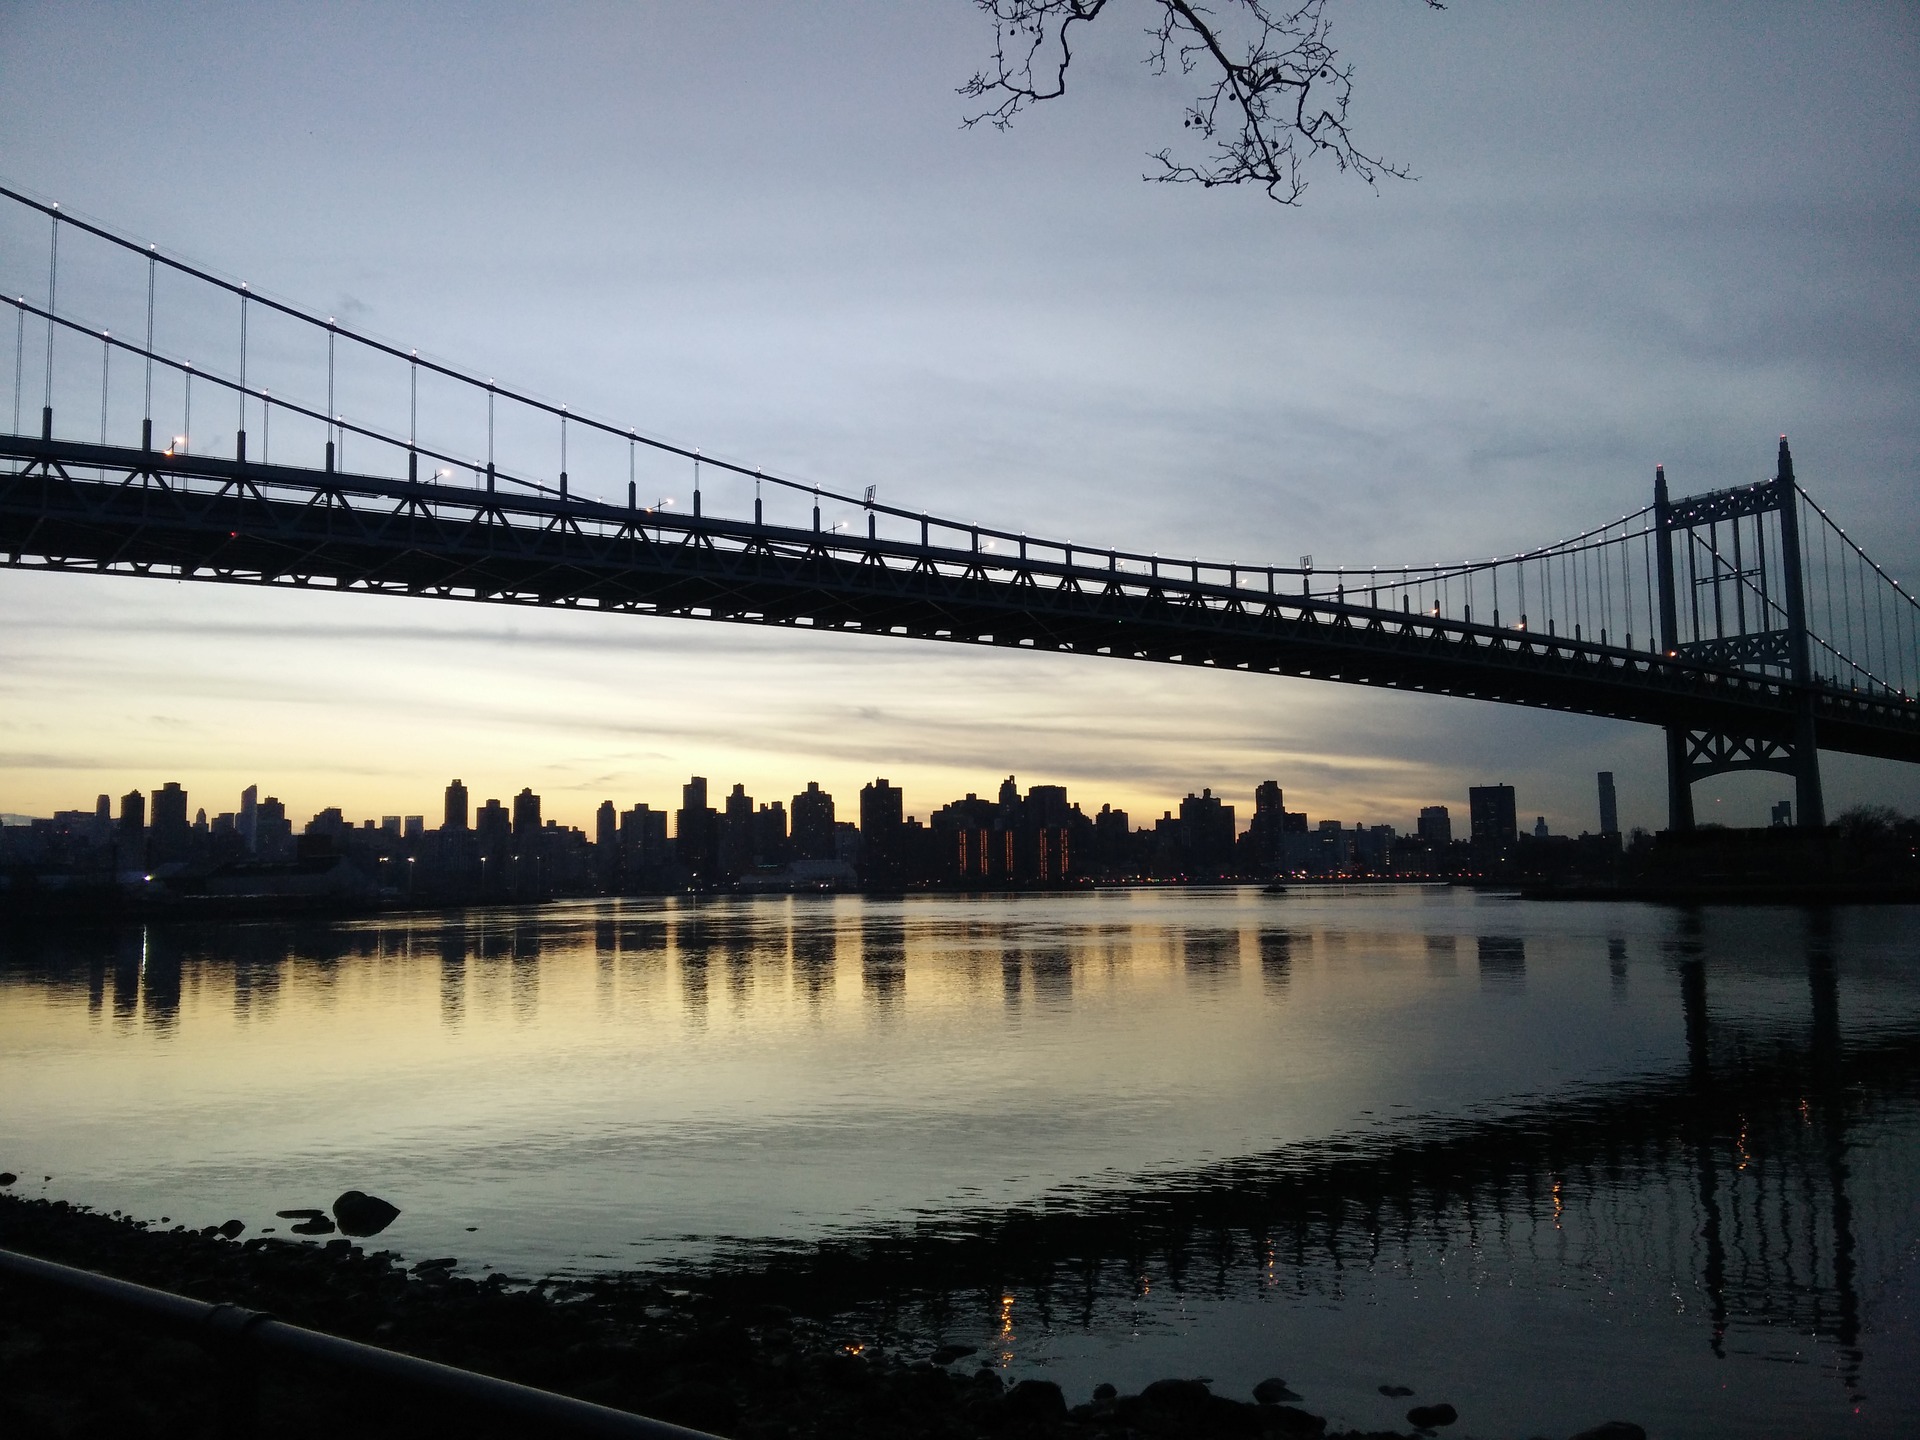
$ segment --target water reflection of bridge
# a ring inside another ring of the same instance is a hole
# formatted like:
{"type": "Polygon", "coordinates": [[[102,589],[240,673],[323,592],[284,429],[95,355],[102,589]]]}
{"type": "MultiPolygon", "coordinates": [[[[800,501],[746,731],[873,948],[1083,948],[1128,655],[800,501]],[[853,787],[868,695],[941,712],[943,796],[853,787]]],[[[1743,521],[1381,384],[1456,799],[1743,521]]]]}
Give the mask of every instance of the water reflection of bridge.
{"type": "Polygon", "coordinates": [[[1920,1078],[1920,1036],[1878,1041],[1843,1054],[1823,1019],[1799,1046],[1780,1041],[1766,1059],[1692,1067],[1684,1074],[1399,1137],[1360,1136],[1108,1190],[1090,1189],[1033,1209],[956,1217],[805,1247],[737,1246],[702,1283],[772,1295],[797,1307],[862,1312],[882,1328],[942,1331],[994,1312],[1016,1293],[1046,1327],[1093,1328],[1151,1291],[1223,1301],[1261,1291],[1340,1297],[1364,1275],[1436,1280],[1503,1284],[1528,1274],[1553,1287],[1597,1278],[1612,1292],[1701,1311],[1702,1342],[1718,1357],[1740,1347],[1792,1353],[1829,1345],[1841,1383],[1856,1390],[1864,1358],[1862,1297],[1893,1275],[1906,1244],[1920,1078]],[[1875,1132],[1872,1146],[1851,1143],[1862,1126],[1875,1132]]]}

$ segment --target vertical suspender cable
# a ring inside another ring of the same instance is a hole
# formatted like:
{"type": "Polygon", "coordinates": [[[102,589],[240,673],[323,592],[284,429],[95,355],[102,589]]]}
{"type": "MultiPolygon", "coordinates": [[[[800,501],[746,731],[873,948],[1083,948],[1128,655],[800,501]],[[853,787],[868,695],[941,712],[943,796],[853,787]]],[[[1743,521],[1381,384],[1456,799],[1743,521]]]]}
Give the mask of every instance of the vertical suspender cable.
{"type": "Polygon", "coordinates": [[[1586,633],[1591,617],[1586,593],[1588,556],[1584,543],[1569,558],[1573,579],[1572,614],[1576,636],[1590,638],[1586,633]]]}
{"type": "Polygon", "coordinates": [[[1874,589],[1879,620],[1879,625],[1882,649],[1882,662],[1883,684],[1890,681],[1892,669],[1892,653],[1888,644],[1886,621],[1886,585],[1883,579],[1874,589]]]}
{"type": "Polygon", "coordinates": [[[17,305],[15,379],[12,433],[19,435],[22,404],[24,349],[24,304],[17,305]]]}
{"type": "Polygon", "coordinates": [[[335,395],[336,367],[336,334],[333,316],[328,318],[328,361],[326,427],[327,434],[326,451],[329,471],[344,467],[344,436],[339,431],[335,395]]]}
{"type": "Polygon", "coordinates": [[[1846,658],[1857,674],[1858,667],[1855,663],[1852,616],[1852,607],[1847,556],[1843,548],[1841,560],[1840,573],[1842,584],[1842,610],[1846,642],[1846,658]]]}
{"type": "Polygon", "coordinates": [[[238,407],[238,418],[235,448],[236,459],[244,464],[246,457],[246,394],[248,335],[248,298],[243,282],[240,300],[240,344],[239,381],[237,393],[238,407]]]}
{"type": "Polygon", "coordinates": [[[1603,528],[1601,537],[1587,561],[1587,576],[1589,619],[1592,630],[1589,639],[1598,641],[1603,635],[1610,637],[1613,632],[1609,604],[1611,596],[1610,578],[1607,571],[1608,546],[1611,542],[1606,538],[1610,526],[1603,528]]]}
{"type": "Polygon", "coordinates": [[[1714,620],[1716,628],[1715,639],[1724,637],[1723,561],[1718,546],[1717,521],[1709,523],[1708,549],[1711,566],[1714,620]]]}
{"type": "Polygon", "coordinates": [[[154,248],[151,244],[148,248],[149,271],[148,275],[145,358],[145,377],[143,403],[143,450],[152,451],[152,398],[156,263],[154,248]]]}
{"type": "Polygon", "coordinates": [[[1583,545],[1578,553],[1576,561],[1578,572],[1577,607],[1575,617],[1577,632],[1588,640],[1597,639],[1597,632],[1592,624],[1593,608],[1589,593],[1590,581],[1591,556],[1588,547],[1583,545]]]}
{"type": "MultiPolygon", "coordinates": [[[[110,332],[103,330],[101,406],[100,444],[104,447],[107,440],[109,378],[110,371],[111,345],[110,332]]],[[[103,466],[96,469],[97,479],[104,481],[107,475],[103,466]]]]}
{"type": "Polygon", "coordinates": [[[1618,542],[1618,553],[1621,560],[1622,574],[1621,614],[1622,622],[1622,643],[1630,647],[1631,628],[1633,621],[1633,606],[1630,581],[1630,559],[1631,537],[1626,531],[1623,524],[1623,533],[1618,542]]]}
{"type": "Polygon", "coordinates": [[[1744,635],[1746,631],[1746,584],[1743,572],[1744,562],[1740,517],[1736,516],[1733,522],[1733,548],[1734,556],[1732,564],[1738,633],[1744,635]]]}
{"type": "Polygon", "coordinates": [[[1688,562],[1688,579],[1691,625],[1690,638],[1697,641],[1700,637],[1697,565],[1697,537],[1691,527],[1683,531],[1688,562]]]}
{"type": "Polygon", "coordinates": [[[186,361],[183,406],[182,453],[190,453],[191,439],[191,394],[193,374],[192,363],[186,361]]]}
{"type": "MultiPolygon", "coordinates": [[[[1644,593],[1647,599],[1649,618],[1648,634],[1650,651],[1658,651],[1660,643],[1656,613],[1656,600],[1651,559],[1651,548],[1658,530],[1657,526],[1651,530],[1643,532],[1642,539],[1644,582],[1644,593]]],[[[1665,536],[1661,535],[1658,543],[1670,544],[1665,536]]]]}
{"type": "Polygon", "coordinates": [[[57,261],[60,218],[56,212],[51,219],[47,337],[43,410],[43,439],[51,440],[52,406],[52,395],[57,287],[57,261]]]}
{"type": "MultiPolygon", "coordinates": [[[[1822,569],[1824,584],[1826,611],[1825,631],[1829,639],[1835,635],[1832,581],[1833,576],[1829,548],[1829,528],[1822,514],[1819,530],[1822,543],[1822,569]]],[[[1837,670],[1834,678],[1838,680],[1837,670]]]]}

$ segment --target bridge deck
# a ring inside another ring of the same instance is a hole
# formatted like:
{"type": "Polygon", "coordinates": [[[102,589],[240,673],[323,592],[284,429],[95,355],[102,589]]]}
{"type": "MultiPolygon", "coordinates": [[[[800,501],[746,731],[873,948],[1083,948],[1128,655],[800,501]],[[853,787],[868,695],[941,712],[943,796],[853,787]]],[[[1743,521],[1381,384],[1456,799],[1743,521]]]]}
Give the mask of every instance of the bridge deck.
{"type": "MultiPolygon", "coordinates": [[[[1061,560],[641,510],[598,502],[0,435],[0,458],[16,462],[0,476],[0,562],[13,567],[402,594],[671,616],[1137,659],[1328,680],[1618,718],[1790,738],[1797,693],[1785,679],[1612,644],[1354,604],[1337,595],[1280,592],[1264,566],[1225,577],[1176,561],[1140,562],[1095,549],[1061,560]]],[[[1920,708],[1909,701],[1821,686],[1814,689],[1822,749],[1920,761],[1920,708]]]]}

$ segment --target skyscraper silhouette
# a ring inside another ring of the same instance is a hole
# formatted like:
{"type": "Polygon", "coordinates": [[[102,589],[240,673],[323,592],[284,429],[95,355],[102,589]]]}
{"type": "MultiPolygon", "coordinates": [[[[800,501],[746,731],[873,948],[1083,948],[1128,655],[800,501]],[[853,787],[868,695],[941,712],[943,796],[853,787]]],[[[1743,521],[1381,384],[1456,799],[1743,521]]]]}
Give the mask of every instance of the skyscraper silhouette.
{"type": "Polygon", "coordinates": [[[1613,771],[1598,772],[1598,789],[1600,832],[1603,836],[1615,836],[1619,834],[1616,796],[1613,771]]]}
{"type": "Polygon", "coordinates": [[[467,788],[461,780],[456,778],[449,783],[444,792],[443,828],[449,831],[465,831],[469,824],[469,797],[467,788]]]}

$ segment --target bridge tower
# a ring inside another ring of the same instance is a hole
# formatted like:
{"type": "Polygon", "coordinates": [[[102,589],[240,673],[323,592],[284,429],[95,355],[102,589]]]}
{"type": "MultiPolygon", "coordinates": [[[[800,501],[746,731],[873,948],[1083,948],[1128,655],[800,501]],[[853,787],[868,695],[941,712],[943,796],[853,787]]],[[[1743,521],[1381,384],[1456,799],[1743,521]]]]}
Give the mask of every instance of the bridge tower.
{"type": "Polygon", "coordinates": [[[1693,829],[1692,784],[1710,776],[1740,770],[1767,770],[1794,776],[1796,824],[1818,828],[1826,824],[1819,766],[1797,486],[1787,438],[1780,437],[1776,475],[1771,481],[1672,500],[1662,466],[1655,469],[1655,503],[1657,576],[1662,652],[1721,667],[1744,669],[1776,679],[1795,694],[1791,726],[1768,734],[1729,733],[1723,729],[1682,724],[1666,726],[1670,830],[1693,829]],[[1680,593],[1684,569],[1685,605],[1680,593]]]}

